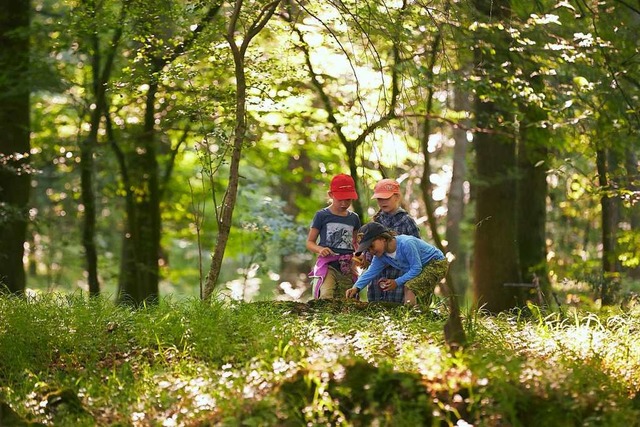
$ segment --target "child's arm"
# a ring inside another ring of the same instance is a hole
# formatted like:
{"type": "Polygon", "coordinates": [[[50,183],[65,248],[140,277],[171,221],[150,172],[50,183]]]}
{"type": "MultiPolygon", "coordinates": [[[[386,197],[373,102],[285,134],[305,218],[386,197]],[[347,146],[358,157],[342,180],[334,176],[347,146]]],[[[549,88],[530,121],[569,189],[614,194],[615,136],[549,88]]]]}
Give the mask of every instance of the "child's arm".
{"type": "Polygon", "coordinates": [[[358,279],[354,284],[352,288],[349,288],[346,292],[346,298],[353,298],[378,275],[384,268],[387,264],[375,257],[374,258],[370,266],[358,279]]]}
{"type": "Polygon", "coordinates": [[[318,237],[320,232],[318,228],[311,227],[309,231],[306,243],[306,248],[312,252],[318,254],[319,256],[323,256],[336,255],[330,248],[321,246],[316,243],[318,237]]]}
{"type": "Polygon", "coordinates": [[[387,264],[379,259],[374,257],[374,258],[370,266],[358,279],[354,285],[355,288],[362,290],[373,279],[382,271],[387,264]]]}

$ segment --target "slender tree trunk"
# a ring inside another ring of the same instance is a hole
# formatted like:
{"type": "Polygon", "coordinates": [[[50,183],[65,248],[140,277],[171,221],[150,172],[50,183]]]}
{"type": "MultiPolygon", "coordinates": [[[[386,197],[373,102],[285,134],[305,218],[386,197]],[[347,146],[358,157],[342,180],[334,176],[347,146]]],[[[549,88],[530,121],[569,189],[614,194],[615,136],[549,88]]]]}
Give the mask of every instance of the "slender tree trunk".
{"type": "MultiPolygon", "coordinates": [[[[90,296],[97,296],[100,292],[100,286],[98,276],[98,258],[95,240],[96,226],[96,199],[94,186],[94,152],[98,142],[98,132],[101,118],[103,113],[104,97],[104,85],[100,80],[101,60],[99,41],[97,30],[94,30],[90,37],[92,48],[91,57],[93,94],[96,107],[91,111],[89,136],[80,143],[81,159],[81,196],[83,207],[83,231],[82,240],[85,251],[86,267],[90,296]]],[[[88,0],[85,5],[89,8],[89,15],[93,18],[93,22],[96,22],[95,2],[88,0]]]]}
{"type": "MultiPolygon", "coordinates": [[[[632,196],[632,200],[630,201],[629,214],[630,229],[640,234],[640,192],[640,174],[638,168],[638,161],[637,154],[631,147],[626,151],[625,162],[627,188],[636,196],[632,196]]],[[[640,266],[631,269],[630,272],[631,277],[635,279],[640,279],[640,266]]],[[[633,143],[638,144],[637,138],[633,143]]],[[[636,249],[640,252],[640,247],[636,249]]]]}
{"type": "Polygon", "coordinates": [[[89,137],[81,143],[81,188],[83,211],[83,225],[82,242],[85,250],[86,268],[88,278],[89,292],[90,296],[97,296],[100,292],[100,286],[98,278],[97,259],[97,251],[95,242],[96,222],[96,207],[93,175],[94,163],[93,159],[94,147],[98,140],[89,137]]]}
{"type": "MultiPolygon", "coordinates": [[[[446,230],[447,250],[454,258],[450,263],[448,280],[450,281],[449,286],[455,292],[459,301],[463,301],[469,282],[467,278],[466,259],[467,255],[462,247],[460,239],[460,230],[464,215],[464,184],[467,172],[467,149],[468,145],[467,132],[469,121],[467,120],[460,123],[467,126],[453,128],[453,137],[455,142],[453,158],[452,177],[449,190],[447,206],[447,226],[446,230]]],[[[454,91],[454,107],[456,111],[470,111],[471,107],[468,93],[457,87],[454,91]]]]}
{"type": "Polygon", "coordinates": [[[596,159],[598,175],[598,179],[601,193],[600,199],[602,212],[602,257],[603,279],[600,296],[603,305],[607,305],[612,304],[615,291],[615,283],[619,272],[616,259],[616,247],[618,215],[618,210],[616,204],[616,198],[609,194],[611,190],[609,175],[611,169],[614,169],[609,161],[610,155],[605,148],[596,150],[596,159]]]}
{"type": "MultiPolygon", "coordinates": [[[[349,173],[354,179],[359,196],[363,194],[362,190],[362,186],[358,177],[357,167],[356,160],[356,150],[357,148],[354,143],[347,145],[347,153],[348,151],[347,159],[349,166],[349,173]]],[[[364,218],[364,210],[362,201],[362,197],[360,197],[353,201],[353,210],[358,214],[360,218],[364,218]]]]}
{"type": "Polygon", "coordinates": [[[218,236],[216,246],[212,257],[210,269],[205,282],[204,298],[207,300],[211,298],[220,273],[223,259],[231,228],[233,212],[237,198],[239,183],[239,166],[243,144],[246,137],[246,83],[244,63],[244,57],[234,56],[235,63],[236,83],[236,123],[231,158],[229,168],[229,183],[222,203],[218,226],[218,236]]]}
{"type": "Polygon", "coordinates": [[[4,285],[8,291],[14,293],[24,293],[26,286],[26,280],[23,261],[24,249],[28,219],[28,205],[30,190],[29,157],[30,151],[30,119],[29,50],[30,2],[26,0],[3,0],[0,4],[0,233],[0,290],[4,285]]]}
{"type": "Polygon", "coordinates": [[[239,172],[242,149],[246,139],[247,124],[246,111],[246,97],[247,87],[245,67],[245,55],[251,41],[264,27],[273,15],[280,2],[279,0],[273,1],[264,7],[256,21],[249,26],[240,46],[236,45],[237,33],[237,27],[243,7],[243,0],[236,0],[226,35],[227,41],[231,49],[234,60],[234,67],[236,82],[236,98],[235,125],[229,170],[229,176],[228,187],[221,203],[218,224],[218,237],[209,272],[206,279],[204,293],[204,299],[209,301],[215,289],[222,265],[224,254],[231,230],[232,218],[237,198],[239,183],[239,172]]]}

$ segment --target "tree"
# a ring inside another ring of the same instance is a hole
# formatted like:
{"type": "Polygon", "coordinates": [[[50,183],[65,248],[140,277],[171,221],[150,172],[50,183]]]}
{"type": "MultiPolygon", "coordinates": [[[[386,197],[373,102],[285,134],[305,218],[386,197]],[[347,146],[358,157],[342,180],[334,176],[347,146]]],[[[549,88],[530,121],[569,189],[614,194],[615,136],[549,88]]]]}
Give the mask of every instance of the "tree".
{"type": "Polygon", "coordinates": [[[636,199],[633,195],[633,180],[629,180],[625,169],[638,171],[638,164],[628,164],[638,150],[637,143],[640,126],[640,116],[634,102],[640,92],[638,67],[630,66],[639,53],[634,39],[639,27],[640,10],[627,2],[610,1],[596,4],[583,3],[565,6],[565,14],[584,18],[584,23],[577,28],[569,27],[561,37],[559,46],[567,46],[563,58],[571,60],[565,69],[566,79],[571,79],[573,97],[568,105],[572,105],[572,124],[578,124],[580,133],[575,136],[581,145],[588,147],[587,155],[590,160],[586,170],[579,173],[589,176],[590,184],[585,186],[593,196],[591,200],[594,208],[599,204],[600,220],[596,229],[599,233],[596,249],[600,260],[599,268],[591,274],[598,279],[590,278],[604,304],[612,304],[620,288],[623,270],[623,260],[630,261],[627,266],[632,267],[638,260],[634,235],[625,231],[632,217],[624,219],[625,213],[632,215],[636,199]],[[630,210],[623,211],[623,202],[630,210]],[[571,55],[566,54],[570,49],[571,55]]]}
{"type": "Polygon", "coordinates": [[[237,198],[239,183],[239,171],[242,151],[247,139],[247,121],[246,114],[247,92],[247,85],[245,63],[247,50],[251,42],[267,24],[280,4],[280,0],[271,1],[259,7],[258,14],[249,24],[246,31],[241,38],[240,45],[237,45],[238,27],[245,24],[241,19],[247,8],[243,0],[236,0],[230,18],[225,37],[231,49],[235,67],[234,72],[236,83],[235,126],[231,148],[228,185],[220,206],[216,206],[216,215],[218,230],[218,237],[206,280],[203,298],[207,300],[210,299],[216,286],[232,224],[233,213],[237,198]]]}
{"type": "Polygon", "coordinates": [[[99,22],[106,19],[100,15],[105,13],[105,3],[98,4],[93,0],[84,0],[76,12],[80,17],[79,26],[87,25],[86,31],[81,36],[78,44],[82,47],[88,46],[86,54],[90,59],[90,104],[94,106],[89,113],[89,131],[80,144],[81,160],[80,164],[81,174],[81,197],[83,208],[83,228],[82,241],[85,251],[87,277],[90,295],[95,296],[100,294],[100,284],[98,276],[98,254],[96,246],[96,221],[95,168],[94,157],[98,142],[98,137],[102,118],[106,113],[106,91],[113,72],[114,63],[121,38],[127,10],[126,6],[122,7],[120,12],[107,48],[102,47],[99,22]]]}
{"type": "MultiPolygon", "coordinates": [[[[136,130],[131,137],[134,149],[124,152],[117,143],[111,131],[111,141],[119,161],[125,191],[126,205],[126,223],[123,242],[118,294],[120,301],[137,304],[157,301],[159,294],[159,269],[158,262],[161,251],[161,204],[163,188],[170,176],[177,153],[184,141],[182,138],[172,149],[162,175],[159,160],[162,152],[156,127],[157,117],[157,97],[162,85],[161,81],[162,71],[188,51],[209,23],[213,21],[221,7],[220,3],[211,5],[194,29],[183,37],[174,38],[174,24],[170,13],[149,17],[145,15],[147,5],[141,4],[137,18],[144,22],[142,38],[147,42],[139,47],[139,54],[143,61],[143,94],[144,104],[142,128],[136,130]]],[[[185,28],[178,28],[184,32],[185,28]]]]}
{"type": "Polygon", "coordinates": [[[517,182],[517,237],[520,272],[519,277],[525,283],[537,283],[546,295],[551,295],[547,270],[546,251],[546,232],[547,186],[546,177],[548,153],[547,143],[551,140],[550,132],[543,125],[547,116],[540,107],[532,106],[523,106],[521,111],[523,116],[518,135],[517,154],[518,177],[517,182]]]}
{"type": "MultiPolygon", "coordinates": [[[[296,47],[301,51],[304,57],[304,63],[309,75],[311,88],[315,91],[320,104],[335,135],[345,151],[349,173],[354,179],[358,188],[362,190],[358,170],[358,151],[369,137],[373,137],[377,130],[387,125],[398,116],[396,110],[400,93],[400,71],[402,38],[398,23],[402,21],[407,9],[406,3],[397,9],[387,9],[388,15],[376,13],[374,8],[361,8],[354,14],[348,4],[341,3],[333,5],[342,19],[354,22],[354,26],[359,29],[370,43],[360,48],[378,62],[374,65],[390,75],[381,77],[381,85],[376,88],[379,92],[372,103],[378,111],[370,121],[363,100],[369,94],[361,93],[357,70],[361,53],[354,45],[354,52],[347,51],[342,41],[340,31],[332,29],[319,15],[309,11],[306,7],[294,7],[293,2],[287,2],[286,12],[281,15],[289,24],[297,37],[296,47]],[[312,37],[300,28],[307,14],[316,21],[321,29],[328,29],[329,34],[320,33],[335,44],[354,74],[347,77],[340,75],[334,70],[325,70],[324,58],[316,58],[305,36],[312,37]],[[356,94],[350,94],[343,98],[339,97],[345,79],[356,87],[356,94]],[[344,129],[354,121],[361,123],[353,136],[344,129]],[[388,78],[389,82],[388,88],[384,83],[388,78]],[[376,37],[383,33],[385,37],[376,37]]],[[[359,199],[354,201],[353,208],[360,217],[364,218],[363,202],[359,199]]],[[[387,176],[380,162],[378,166],[383,177],[387,176]]]]}
{"type": "Polygon", "coordinates": [[[30,10],[30,0],[4,0],[0,5],[0,243],[0,284],[4,284],[10,292],[18,293],[25,292],[26,282],[23,261],[24,245],[28,220],[28,205],[30,190],[30,172],[29,167],[30,145],[30,109],[29,58],[30,44],[29,40],[30,10]]]}
{"type": "Polygon", "coordinates": [[[475,102],[477,126],[480,130],[474,138],[476,165],[476,224],[474,242],[474,280],[476,301],[493,313],[514,307],[524,301],[519,288],[505,287],[505,284],[519,282],[516,218],[516,150],[513,136],[501,125],[509,120],[509,111],[503,110],[504,102],[509,96],[494,89],[507,86],[499,82],[507,77],[507,70],[498,67],[508,61],[508,40],[501,30],[511,16],[509,0],[492,1],[476,0],[475,4],[487,28],[495,28],[495,33],[485,32],[476,41],[476,70],[480,80],[489,80],[486,84],[478,87],[475,102]],[[492,63],[496,68],[490,69],[492,63]]]}

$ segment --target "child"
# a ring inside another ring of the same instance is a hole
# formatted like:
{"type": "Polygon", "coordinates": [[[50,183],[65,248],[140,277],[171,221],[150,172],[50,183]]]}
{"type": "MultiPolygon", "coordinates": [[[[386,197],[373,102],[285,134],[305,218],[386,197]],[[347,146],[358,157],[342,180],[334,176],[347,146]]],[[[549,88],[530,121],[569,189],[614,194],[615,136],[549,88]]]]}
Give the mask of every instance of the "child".
{"type": "Polygon", "coordinates": [[[331,204],[327,207],[316,212],[313,219],[306,243],[306,248],[319,255],[317,261],[309,276],[315,279],[313,292],[314,298],[325,299],[333,298],[337,295],[341,297],[347,288],[351,287],[357,277],[351,261],[355,245],[355,236],[361,224],[359,216],[355,213],[349,210],[352,201],[358,198],[355,188],[355,183],[351,176],[344,174],[339,174],[332,179],[328,195],[331,199],[331,204]]]}
{"type": "Polygon", "coordinates": [[[402,288],[404,293],[405,301],[411,304],[416,304],[416,297],[425,304],[429,304],[432,295],[436,285],[446,274],[448,263],[440,250],[416,237],[396,234],[377,222],[372,222],[363,226],[361,230],[362,238],[356,252],[356,256],[365,251],[370,252],[374,257],[368,270],[359,277],[352,288],[348,289],[346,293],[346,298],[352,298],[357,296],[361,289],[382,272],[386,266],[393,266],[403,273],[395,279],[385,279],[379,283],[383,291],[393,291],[398,288],[402,288]]]}
{"type": "MultiPolygon", "coordinates": [[[[376,184],[372,198],[377,200],[379,208],[378,212],[373,216],[372,220],[381,224],[398,235],[410,235],[420,238],[420,234],[419,229],[414,219],[400,206],[401,202],[400,185],[396,180],[390,179],[382,179],[376,184]]],[[[385,279],[393,279],[397,278],[401,275],[401,271],[391,266],[386,266],[371,282],[367,288],[367,301],[382,301],[400,303],[405,303],[404,291],[403,287],[398,287],[393,290],[384,290],[380,287],[379,282],[385,279]]],[[[366,251],[363,255],[365,264],[370,264],[373,256],[366,251]]]]}

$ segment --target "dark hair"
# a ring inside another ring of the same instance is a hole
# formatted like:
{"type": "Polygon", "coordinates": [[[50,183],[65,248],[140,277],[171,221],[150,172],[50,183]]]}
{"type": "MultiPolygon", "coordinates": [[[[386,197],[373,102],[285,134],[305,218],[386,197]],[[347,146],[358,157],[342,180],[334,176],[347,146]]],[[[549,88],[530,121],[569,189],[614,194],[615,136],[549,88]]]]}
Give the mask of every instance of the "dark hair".
{"type": "MultiPolygon", "coordinates": [[[[388,230],[387,232],[384,232],[378,235],[375,239],[382,238],[386,239],[385,240],[385,241],[389,241],[394,238],[398,235],[398,233],[392,230],[388,230]]],[[[363,233],[358,233],[357,236],[356,241],[360,243],[362,236],[363,238],[363,233]]]]}
{"type": "Polygon", "coordinates": [[[397,234],[398,233],[392,230],[388,230],[387,232],[382,233],[377,237],[379,238],[383,238],[387,241],[389,241],[393,239],[397,234]]]}

